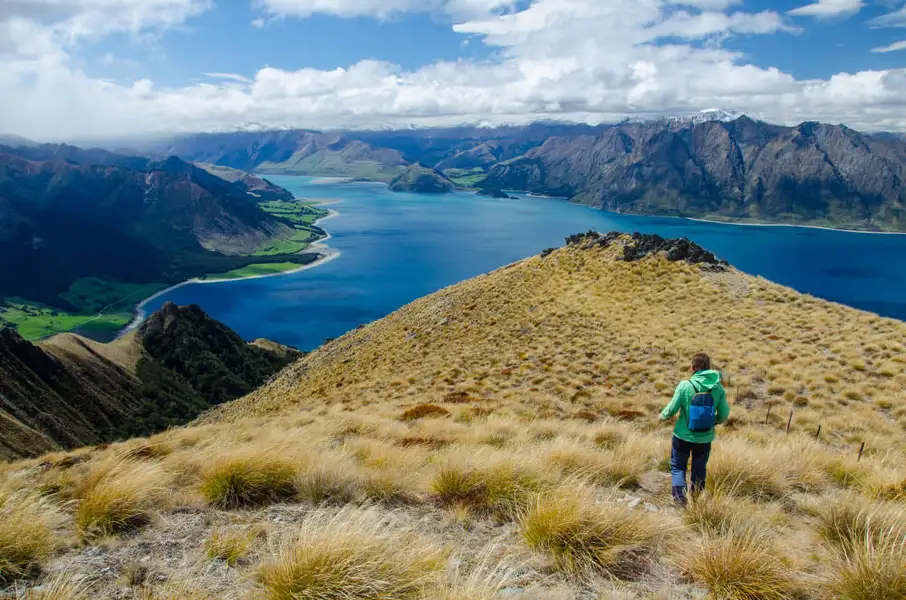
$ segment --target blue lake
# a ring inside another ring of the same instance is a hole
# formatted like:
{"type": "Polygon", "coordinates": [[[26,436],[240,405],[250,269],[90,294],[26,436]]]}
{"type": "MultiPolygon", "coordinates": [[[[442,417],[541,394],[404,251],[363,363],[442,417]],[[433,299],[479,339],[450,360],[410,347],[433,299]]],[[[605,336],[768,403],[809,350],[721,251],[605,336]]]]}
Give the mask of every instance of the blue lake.
{"type": "Polygon", "coordinates": [[[381,184],[326,183],[304,177],[272,176],[271,180],[303,198],[337,200],[329,207],[341,213],[321,224],[332,236],[328,244],[343,254],[336,259],[304,271],[276,277],[211,284],[190,284],[165,292],[142,307],[150,313],[170,299],[180,305],[195,303],[247,339],[262,337],[308,350],[359,325],[379,318],[421,296],[555,246],[563,246],[565,236],[590,229],[601,231],[640,231],[670,237],[688,237],[743,270],[817,296],[900,319],[906,319],[906,235],[874,235],[803,228],[739,226],[666,218],[618,215],[568,203],[562,200],[523,197],[513,200],[494,199],[461,193],[442,196],[391,193],[381,184]]]}

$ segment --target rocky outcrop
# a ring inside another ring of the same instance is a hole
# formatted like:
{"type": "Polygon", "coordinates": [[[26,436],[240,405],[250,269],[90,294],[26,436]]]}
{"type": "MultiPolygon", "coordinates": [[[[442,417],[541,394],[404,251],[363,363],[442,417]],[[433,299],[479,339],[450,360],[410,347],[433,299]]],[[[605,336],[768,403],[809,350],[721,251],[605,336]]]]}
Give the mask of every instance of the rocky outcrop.
{"type": "Polygon", "coordinates": [[[420,165],[411,165],[406,171],[394,179],[390,184],[389,189],[395,192],[408,192],[428,194],[441,194],[455,191],[456,185],[441,173],[433,169],[429,169],[420,165]]]}
{"type": "Polygon", "coordinates": [[[728,262],[718,259],[714,254],[686,238],[665,239],[658,235],[638,233],[627,234],[620,232],[610,232],[604,235],[592,230],[585,233],[573,235],[566,238],[566,245],[583,248],[606,247],[616,244],[622,245],[622,260],[629,262],[639,261],[648,256],[663,253],[667,260],[674,262],[682,261],[702,266],[708,270],[721,271],[729,268],[728,262]]]}

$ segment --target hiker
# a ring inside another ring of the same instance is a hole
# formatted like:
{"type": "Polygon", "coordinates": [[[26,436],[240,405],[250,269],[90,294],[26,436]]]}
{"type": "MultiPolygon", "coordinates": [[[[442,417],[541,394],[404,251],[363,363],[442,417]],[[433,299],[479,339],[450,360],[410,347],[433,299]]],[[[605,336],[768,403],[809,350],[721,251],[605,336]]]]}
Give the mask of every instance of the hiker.
{"type": "Polygon", "coordinates": [[[705,488],[706,468],[715,434],[715,425],[726,422],[730,411],[725,392],[720,382],[720,372],[711,369],[710,357],[702,352],[693,357],[690,378],[678,384],[672,399],[660,414],[660,420],[668,420],[679,412],[672,441],[671,465],[673,498],[679,506],[685,506],[687,501],[686,471],[691,453],[691,489],[693,498],[705,488]]]}

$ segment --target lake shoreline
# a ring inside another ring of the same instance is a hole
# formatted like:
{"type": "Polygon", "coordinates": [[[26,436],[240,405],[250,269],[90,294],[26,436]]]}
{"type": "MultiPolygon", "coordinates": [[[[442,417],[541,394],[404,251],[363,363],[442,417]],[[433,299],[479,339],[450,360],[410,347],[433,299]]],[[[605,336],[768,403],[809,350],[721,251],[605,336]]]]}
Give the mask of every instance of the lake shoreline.
{"type": "MultiPolygon", "coordinates": [[[[245,281],[290,275],[323,265],[341,256],[341,252],[325,244],[333,237],[325,230],[325,236],[317,240],[299,254],[315,253],[319,256],[313,261],[290,270],[273,273],[244,277],[210,280],[194,278],[178,283],[163,289],[135,304],[132,310],[132,319],[113,339],[119,339],[135,329],[144,321],[147,316],[144,306],[161,296],[174,290],[193,284],[219,284],[240,281],[245,281]]],[[[313,222],[313,225],[318,226],[324,221],[340,215],[338,211],[328,209],[327,215],[313,222]]],[[[341,203],[340,200],[326,199],[321,205],[341,203]]]]}

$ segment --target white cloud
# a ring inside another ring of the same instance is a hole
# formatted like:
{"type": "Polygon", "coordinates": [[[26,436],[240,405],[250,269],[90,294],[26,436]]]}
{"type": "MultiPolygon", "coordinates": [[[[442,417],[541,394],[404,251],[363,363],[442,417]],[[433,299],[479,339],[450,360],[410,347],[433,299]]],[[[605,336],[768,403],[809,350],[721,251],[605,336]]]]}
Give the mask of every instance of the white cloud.
{"type": "Polygon", "coordinates": [[[899,9],[881,16],[877,17],[870,21],[870,24],[874,27],[906,27],[906,5],[905,5],[899,9]]]}
{"type": "Polygon", "coordinates": [[[875,53],[886,53],[903,50],[906,50],[906,40],[902,41],[895,42],[887,46],[880,47],[874,48],[871,51],[875,53]]]}
{"type": "Polygon", "coordinates": [[[238,74],[228,73],[215,73],[201,73],[205,77],[216,79],[228,80],[243,83],[250,83],[253,81],[248,78],[244,76],[238,74]]]}
{"type": "MultiPolygon", "coordinates": [[[[906,129],[906,70],[843,72],[825,80],[802,81],[778,69],[751,65],[744,55],[727,49],[723,40],[734,35],[787,35],[793,29],[774,11],[750,12],[735,0],[533,0],[513,6],[496,0],[435,0],[415,1],[268,0],[267,18],[303,17],[314,10],[352,16],[354,9],[380,19],[397,10],[425,10],[426,3],[448,15],[454,30],[473,42],[494,46],[492,57],[482,61],[441,61],[411,71],[386,62],[367,60],[336,70],[262,68],[250,79],[231,73],[207,73],[215,80],[167,89],[145,79],[127,85],[89,78],[71,57],[80,39],[59,35],[63,23],[72,23],[76,12],[60,12],[57,21],[17,12],[0,19],[0,130],[41,139],[223,129],[246,122],[321,128],[460,124],[464,122],[521,123],[548,117],[596,122],[617,120],[626,116],[683,113],[719,106],[786,123],[810,119],[845,123],[862,129],[906,129]],[[296,13],[277,14],[276,5],[295,6],[296,13]]],[[[137,20],[112,16],[114,30],[140,33],[177,25],[208,5],[190,0],[97,0],[127,6],[149,3],[182,7],[163,19],[140,10],[137,20]]]]}
{"type": "Polygon", "coordinates": [[[863,0],[818,0],[815,2],[789,11],[788,14],[795,16],[802,16],[815,17],[820,19],[844,16],[849,16],[858,13],[867,3],[863,0]]]}
{"type": "MultiPolygon", "coordinates": [[[[269,14],[278,17],[306,18],[316,14],[325,14],[347,18],[351,17],[368,16],[382,19],[403,13],[422,12],[420,13],[443,12],[458,16],[472,16],[486,14],[513,6],[515,0],[255,0],[255,4],[269,14]]],[[[697,0],[701,2],[720,2],[725,3],[729,0],[697,0]]]]}

